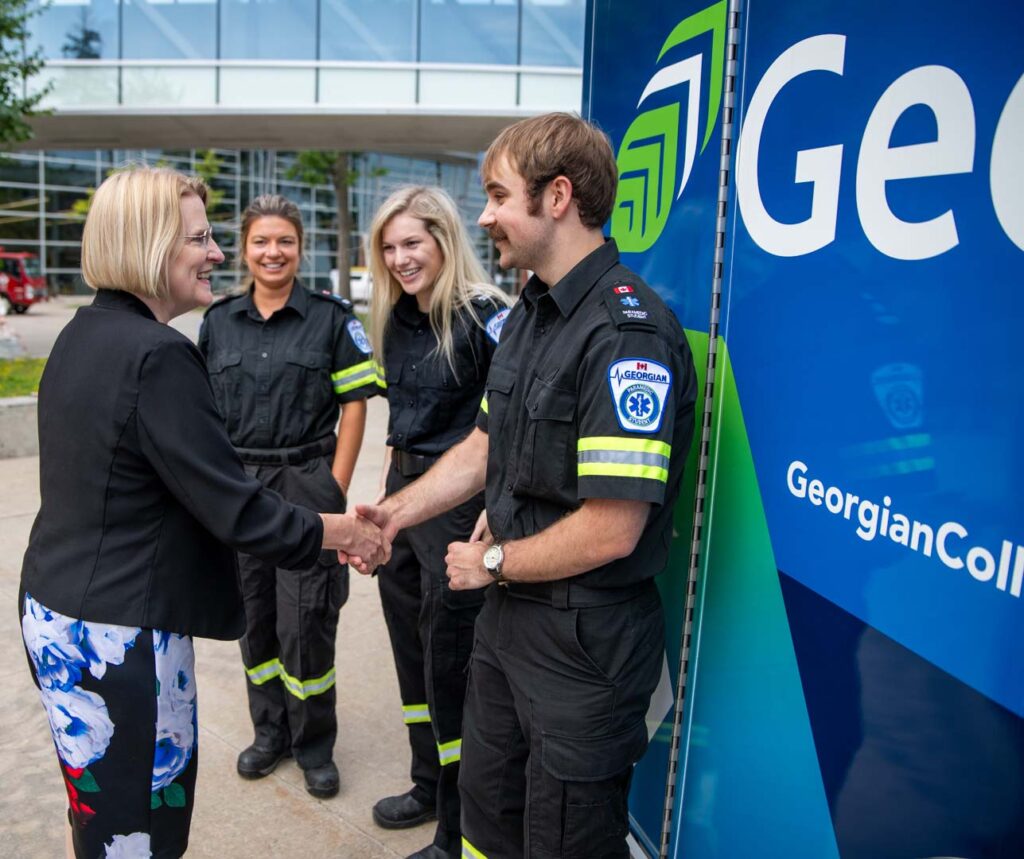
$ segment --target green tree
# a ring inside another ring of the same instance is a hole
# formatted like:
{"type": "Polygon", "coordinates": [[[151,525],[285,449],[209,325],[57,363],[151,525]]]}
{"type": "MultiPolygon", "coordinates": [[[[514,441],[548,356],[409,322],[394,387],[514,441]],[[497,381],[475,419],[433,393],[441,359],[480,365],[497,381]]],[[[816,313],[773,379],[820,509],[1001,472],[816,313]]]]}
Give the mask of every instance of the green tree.
{"type": "Polygon", "coordinates": [[[211,220],[224,220],[227,216],[222,213],[216,213],[216,209],[220,206],[225,196],[225,191],[214,186],[214,181],[220,172],[222,165],[222,159],[212,150],[206,150],[201,153],[201,157],[196,164],[196,173],[207,184],[207,193],[206,210],[211,220]]]}
{"type": "Polygon", "coordinates": [[[45,112],[39,109],[39,104],[48,92],[48,87],[33,94],[28,93],[28,80],[39,72],[43,65],[41,51],[29,52],[26,47],[28,38],[28,22],[41,10],[30,0],[0,0],[0,147],[6,148],[32,137],[32,130],[27,119],[45,112]]]}
{"type": "MultiPolygon", "coordinates": [[[[352,230],[352,215],[349,203],[349,188],[358,180],[360,173],[355,167],[355,157],[358,153],[333,151],[305,151],[299,153],[295,164],[286,171],[287,178],[297,179],[312,185],[332,185],[338,206],[336,265],[338,273],[338,287],[341,297],[351,299],[350,275],[351,261],[350,237],[352,230]]],[[[373,168],[369,175],[380,176],[388,172],[383,168],[373,168]]]]}

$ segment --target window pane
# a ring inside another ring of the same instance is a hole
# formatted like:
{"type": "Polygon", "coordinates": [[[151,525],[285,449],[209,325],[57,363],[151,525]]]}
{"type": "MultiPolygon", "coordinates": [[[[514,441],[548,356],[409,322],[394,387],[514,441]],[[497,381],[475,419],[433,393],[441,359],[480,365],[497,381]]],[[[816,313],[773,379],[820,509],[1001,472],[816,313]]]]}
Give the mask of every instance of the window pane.
{"type": "Polygon", "coordinates": [[[522,45],[522,65],[582,67],[586,0],[523,0],[522,45]]]}
{"type": "Polygon", "coordinates": [[[422,25],[421,60],[427,62],[452,62],[513,65],[517,62],[516,38],[517,28],[517,0],[422,0],[422,25]]]}
{"type": "Polygon", "coordinates": [[[0,213],[0,244],[8,240],[39,240],[39,223],[38,212],[27,212],[23,214],[16,212],[10,212],[0,213]]]}
{"type": "Polygon", "coordinates": [[[415,60],[415,0],[322,0],[321,58],[325,60],[349,60],[394,62],[415,60]]]}
{"type": "Polygon", "coordinates": [[[52,4],[46,5],[42,13],[31,20],[32,44],[41,46],[47,59],[116,59],[118,49],[117,26],[117,2],[113,0],[55,0],[52,4]]]}
{"type": "Polygon", "coordinates": [[[286,59],[315,60],[316,0],[222,0],[221,57],[228,59],[286,59]]]}
{"type": "Polygon", "coordinates": [[[124,57],[132,59],[208,59],[216,56],[216,0],[125,0],[123,12],[124,42],[124,57]]]}

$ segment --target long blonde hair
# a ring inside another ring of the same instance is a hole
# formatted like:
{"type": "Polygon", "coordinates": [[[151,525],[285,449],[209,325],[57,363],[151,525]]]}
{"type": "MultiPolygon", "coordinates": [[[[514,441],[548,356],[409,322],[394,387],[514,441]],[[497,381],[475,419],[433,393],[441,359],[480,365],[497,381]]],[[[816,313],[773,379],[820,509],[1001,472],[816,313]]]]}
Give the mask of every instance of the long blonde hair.
{"type": "Polygon", "coordinates": [[[83,280],[89,287],[122,290],[150,298],[166,298],[168,266],[175,248],[182,239],[183,225],[180,199],[193,194],[205,203],[206,187],[201,179],[189,177],[170,169],[136,166],[113,173],[99,186],[93,198],[83,231],[81,264],[83,280]]]}
{"type": "Polygon", "coordinates": [[[370,331],[371,341],[378,361],[382,361],[384,342],[393,308],[403,293],[400,284],[386,266],[383,251],[383,232],[392,219],[399,214],[407,214],[420,220],[439,245],[443,259],[441,269],[432,290],[428,319],[438,344],[436,351],[443,356],[454,372],[454,324],[464,324],[467,317],[481,327],[485,325],[471,301],[476,297],[488,297],[503,306],[511,305],[510,297],[487,281],[487,276],[471,248],[468,235],[451,197],[440,187],[411,186],[398,189],[387,198],[375,214],[370,230],[368,256],[373,284],[370,331]]]}

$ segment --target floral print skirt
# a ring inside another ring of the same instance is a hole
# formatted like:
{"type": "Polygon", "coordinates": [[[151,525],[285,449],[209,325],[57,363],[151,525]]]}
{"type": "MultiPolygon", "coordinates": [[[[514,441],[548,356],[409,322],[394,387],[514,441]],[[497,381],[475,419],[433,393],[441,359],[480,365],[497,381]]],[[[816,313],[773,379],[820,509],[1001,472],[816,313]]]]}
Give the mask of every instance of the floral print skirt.
{"type": "Polygon", "coordinates": [[[75,851],[79,859],[155,857],[171,859],[182,856],[187,847],[198,761],[194,656],[191,637],[166,632],[75,619],[50,610],[25,593],[22,604],[22,635],[48,719],[68,796],[75,851]]]}

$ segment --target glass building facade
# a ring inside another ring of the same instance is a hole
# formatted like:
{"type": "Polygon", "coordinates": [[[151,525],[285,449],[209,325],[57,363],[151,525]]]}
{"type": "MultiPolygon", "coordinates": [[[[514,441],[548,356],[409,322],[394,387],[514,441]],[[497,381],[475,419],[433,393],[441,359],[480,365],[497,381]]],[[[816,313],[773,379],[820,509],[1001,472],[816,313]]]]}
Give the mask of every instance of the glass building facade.
{"type": "MultiPolygon", "coordinates": [[[[80,238],[90,193],[112,169],[129,162],[159,163],[206,176],[217,194],[209,215],[229,260],[216,275],[219,290],[236,283],[236,231],[241,212],[254,195],[280,191],[301,206],[308,233],[303,275],[317,288],[329,288],[336,246],[337,202],[331,185],[309,185],[289,176],[296,155],[287,153],[290,114],[303,113],[345,121],[346,112],[397,115],[480,113],[510,118],[551,109],[571,109],[579,104],[586,0],[38,0],[41,12],[32,19],[29,48],[39,47],[47,61],[38,82],[52,84],[45,105],[102,129],[107,118],[131,116],[144,129],[148,112],[192,117],[195,151],[113,149],[14,153],[0,158],[0,246],[36,252],[53,291],[79,290],[80,238]],[[197,147],[254,146],[260,143],[224,139],[223,130],[203,136],[203,116],[265,116],[279,151],[197,147]]],[[[493,249],[474,222],[484,203],[474,155],[447,155],[427,147],[423,156],[408,157],[367,152],[355,156],[358,178],[345,201],[353,215],[350,264],[364,265],[363,240],[373,213],[391,189],[407,183],[439,184],[449,190],[461,209],[487,268],[494,274],[493,249]]],[[[158,144],[151,131],[123,146],[158,144]]]]}
{"type": "MultiPolygon", "coordinates": [[[[0,158],[0,247],[36,253],[53,292],[86,292],[80,277],[80,244],[89,194],[111,169],[129,163],[159,164],[207,176],[213,193],[207,209],[215,237],[228,260],[214,272],[214,291],[224,291],[239,283],[237,233],[241,213],[252,198],[263,193],[281,193],[300,206],[306,231],[306,246],[301,270],[304,281],[318,289],[330,289],[337,245],[337,200],[330,185],[312,185],[288,177],[295,160],[294,154],[265,151],[214,150],[178,152],[116,150],[71,152],[54,151],[12,154],[0,158]]],[[[366,264],[364,242],[374,212],[387,195],[404,184],[431,184],[444,186],[458,204],[482,261],[497,276],[492,245],[474,221],[485,204],[476,163],[414,159],[386,154],[363,154],[355,157],[356,182],[350,187],[348,204],[353,216],[350,244],[352,266],[366,264]]]]}
{"type": "Polygon", "coordinates": [[[49,59],[211,60],[215,59],[465,63],[581,67],[585,0],[119,0],[54,0],[40,3],[44,11],[32,22],[33,38],[49,59]]]}

